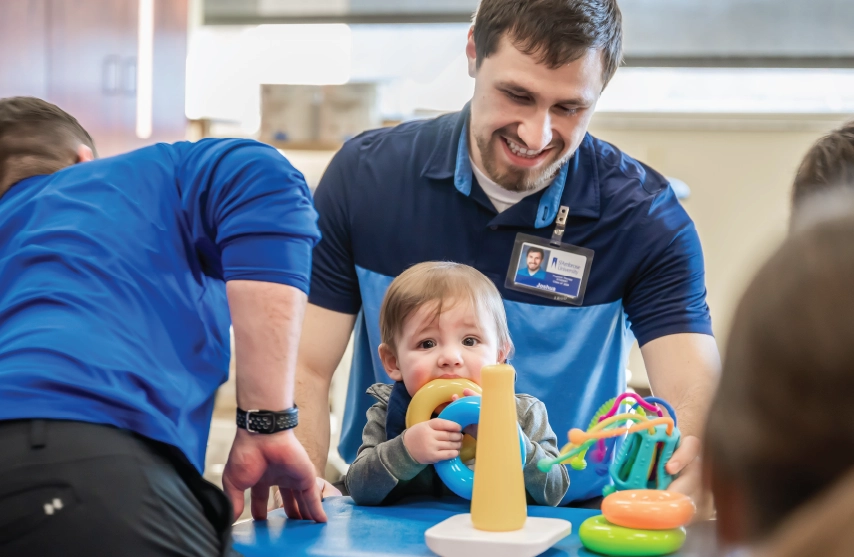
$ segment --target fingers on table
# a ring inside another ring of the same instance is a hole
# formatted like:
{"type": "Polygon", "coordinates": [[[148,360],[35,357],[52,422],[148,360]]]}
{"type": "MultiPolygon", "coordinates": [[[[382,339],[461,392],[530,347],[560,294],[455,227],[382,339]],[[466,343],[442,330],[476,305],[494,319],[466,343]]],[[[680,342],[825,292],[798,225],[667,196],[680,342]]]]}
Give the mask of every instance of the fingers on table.
{"type": "Polygon", "coordinates": [[[302,519],[311,520],[318,522],[326,522],[327,518],[321,503],[320,493],[315,489],[301,491],[291,490],[290,494],[298,513],[302,519]]]}
{"type": "Polygon", "coordinates": [[[256,485],[251,488],[251,512],[253,519],[260,520],[266,519],[267,513],[267,507],[269,499],[269,487],[261,487],[256,485]]]}
{"type": "Polygon", "coordinates": [[[238,520],[244,509],[244,499],[243,492],[234,486],[227,474],[222,477],[223,489],[226,495],[230,501],[234,512],[233,520],[238,520]]]}
{"type": "Polygon", "coordinates": [[[302,519],[303,517],[298,504],[294,497],[292,490],[279,487],[283,502],[283,507],[288,518],[293,519],[302,519]]]}

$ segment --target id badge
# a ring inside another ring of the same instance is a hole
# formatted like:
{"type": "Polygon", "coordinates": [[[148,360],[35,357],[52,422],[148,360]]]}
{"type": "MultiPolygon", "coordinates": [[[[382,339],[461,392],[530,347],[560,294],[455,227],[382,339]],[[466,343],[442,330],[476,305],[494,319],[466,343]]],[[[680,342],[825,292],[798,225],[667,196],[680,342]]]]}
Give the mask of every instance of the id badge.
{"type": "Polygon", "coordinates": [[[506,288],[535,295],[573,305],[582,305],[594,254],[594,250],[560,242],[550,241],[544,238],[527,234],[519,233],[516,238],[505,281],[506,288]]]}

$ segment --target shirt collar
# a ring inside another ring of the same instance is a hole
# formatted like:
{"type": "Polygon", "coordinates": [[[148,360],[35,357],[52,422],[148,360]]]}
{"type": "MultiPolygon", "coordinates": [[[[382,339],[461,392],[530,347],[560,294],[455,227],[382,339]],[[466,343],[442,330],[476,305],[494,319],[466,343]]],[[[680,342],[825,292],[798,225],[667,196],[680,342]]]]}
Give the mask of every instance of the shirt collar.
{"type": "Polygon", "coordinates": [[[464,127],[466,127],[470,112],[469,102],[463,108],[449,124],[442,127],[437,135],[436,144],[421,173],[423,177],[440,180],[453,178],[455,174],[459,141],[460,137],[465,137],[462,132],[464,127]]]}
{"type": "MultiPolygon", "coordinates": [[[[539,205],[534,222],[534,228],[543,228],[553,224],[560,205],[568,205],[570,209],[570,216],[579,216],[598,219],[600,215],[600,188],[594,141],[587,133],[571,159],[561,167],[551,185],[540,193],[539,205]]],[[[470,102],[459,112],[453,125],[444,126],[437,139],[437,143],[421,174],[427,178],[443,180],[453,178],[454,187],[463,195],[470,196],[473,180],[467,140],[468,121],[470,112],[470,102]]]]}

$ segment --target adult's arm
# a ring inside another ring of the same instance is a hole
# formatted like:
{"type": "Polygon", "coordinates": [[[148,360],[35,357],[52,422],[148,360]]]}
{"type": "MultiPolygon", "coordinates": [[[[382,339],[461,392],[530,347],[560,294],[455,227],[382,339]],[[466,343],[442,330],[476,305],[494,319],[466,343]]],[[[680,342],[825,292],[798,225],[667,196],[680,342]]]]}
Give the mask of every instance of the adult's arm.
{"type": "MultiPolygon", "coordinates": [[[[319,237],[311,195],[303,177],[275,148],[253,141],[205,139],[192,144],[184,142],[168,147],[175,163],[176,190],[192,236],[187,246],[188,252],[197,255],[199,266],[193,270],[224,280],[235,334],[238,403],[243,410],[260,409],[279,411],[292,406],[295,359],[309,285],[312,249],[319,237]]],[[[251,487],[253,517],[265,518],[269,487],[278,485],[284,497],[285,509],[290,517],[326,520],[320,505],[320,492],[310,460],[293,432],[282,432],[267,436],[238,430],[223,476],[223,484],[238,517],[243,508],[243,492],[251,487]]]]}
{"type": "MultiPolygon", "coordinates": [[[[651,199],[646,216],[633,240],[646,255],[635,270],[624,302],[633,332],[640,345],[653,391],[658,396],[667,400],[676,411],[683,442],[666,467],[668,472],[680,474],[670,489],[688,494],[702,508],[703,498],[699,456],[701,448],[700,439],[707,411],[713,395],[720,369],[720,358],[713,334],[709,309],[706,301],[705,266],[699,234],[670,187],[664,187],[651,199]]],[[[650,180],[655,177],[651,172],[646,178],[650,180]]]]}
{"type": "Polygon", "coordinates": [[[352,209],[351,196],[359,166],[359,142],[351,139],[337,152],[326,169],[314,194],[314,205],[318,213],[318,226],[323,236],[312,253],[311,290],[297,363],[296,401],[305,417],[304,424],[297,433],[307,450],[319,476],[324,476],[330,441],[329,387],[334,373],[346,349],[358,313],[361,307],[361,297],[351,236],[350,216],[352,209]]]}
{"type": "Polygon", "coordinates": [[[330,442],[330,426],[329,391],[333,375],[346,349],[355,321],[355,316],[326,309],[309,303],[306,309],[296,366],[296,384],[295,399],[300,411],[301,423],[297,430],[297,436],[305,448],[318,476],[324,476],[330,442]]]}
{"type": "MultiPolygon", "coordinates": [[[[294,373],[301,326],[307,298],[303,291],[288,285],[256,281],[234,280],[227,283],[227,294],[235,336],[236,380],[238,406],[243,409],[282,410],[294,406],[294,373]]],[[[254,434],[238,429],[223,475],[223,488],[233,503],[236,518],[243,512],[243,492],[250,487],[252,516],[257,519],[265,519],[270,486],[279,486],[288,516],[326,522],[311,461],[292,430],[266,435],[254,434]]]]}
{"type": "Polygon", "coordinates": [[[708,410],[717,385],[721,366],[719,353],[714,337],[705,334],[683,333],[664,336],[644,344],[641,349],[653,393],[669,402],[676,412],[682,439],[680,448],[674,453],[666,468],[670,474],[681,474],[671,485],[670,489],[684,493],[692,497],[702,512],[706,498],[702,488],[700,455],[701,447],[700,436],[703,430],[708,410]]]}

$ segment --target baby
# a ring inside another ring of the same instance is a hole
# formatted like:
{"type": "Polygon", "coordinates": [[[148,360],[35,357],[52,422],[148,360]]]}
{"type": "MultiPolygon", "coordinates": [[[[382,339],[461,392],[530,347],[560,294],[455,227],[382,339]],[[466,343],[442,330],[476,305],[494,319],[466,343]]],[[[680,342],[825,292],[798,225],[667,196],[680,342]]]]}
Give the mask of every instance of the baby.
{"type": "MultiPolygon", "coordinates": [[[[457,423],[436,418],[405,428],[405,414],[413,395],[431,380],[442,378],[464,378],[480,384],[482,366],[504,362],[512,350],[503,304],[498,290],[489,279],[471,267],[449,262],[427,262],[413,266],[395,279],[387,291],[381,310],[380,323],[382,343],[379,347],[379,354],[385,369],[396,385],[375,384],[367,390],[378,402],[368,410],[362,445],[346,476],[346,487],[357,504],[372,505],[390,503],[408,495],[450,493],[430,465],[459,455],[463,435],[457,423]]],[[[533,396],[516,394],[517,415],[524,434],[525,449],[524,478],[529,503],[556,506],[569,488],[569,476],[564,466],[554,466],[548,474],[538,470],[536,464],[539,459],[556,457],[559,453],[556,436],[549,425],[545,405],[533,396]]],[[[467,389],[466,396],[475,394],[467,389]]]]}

